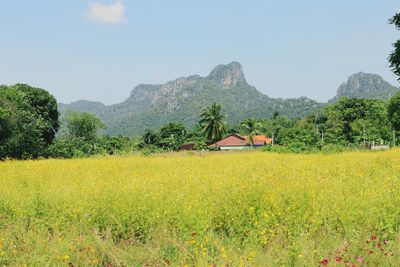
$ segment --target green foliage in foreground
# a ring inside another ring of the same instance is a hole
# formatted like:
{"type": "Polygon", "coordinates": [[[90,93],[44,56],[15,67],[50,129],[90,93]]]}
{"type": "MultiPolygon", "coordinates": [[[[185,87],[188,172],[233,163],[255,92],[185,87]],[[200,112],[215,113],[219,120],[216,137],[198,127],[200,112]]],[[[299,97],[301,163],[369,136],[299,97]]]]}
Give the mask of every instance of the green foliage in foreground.
{"type": "Polygon", "coordinates": [[[55,98],[43,89],[35,88],[22,84],[17,84],[13,86],[0,86],[0,159],[7,157],[22,159],[23,158],[37,157],[44,154],[45,150],[53,141],[59,127],[57,104],[55,98]]]}
{"type": "Polygon", "coordinates": [[[71,138],[78,138],[89,141],[94,139],[97,137],[97,133],[99,129],[106,127],[106,125],[100,121],[97,117],[89,113],[85,112],[81,113],[75,112],[70,112],[66,114],[65,119],[68,132],[71,138]]]}
{"type": "Polygon", "coordinates": [[[140,144],[139,140],[131,139],[127,137],[121,136],[100,136],[95,138],[91,140],[87,140],[83,138],[72,138],[65,136],[58,138],[46,151],[45,156],[51,158],[79,158],[97,155],[103,155],[126,154],[139,150],[139,146],[140,144]]]}
{"type": "Polygon", "coordinates": [[[288,145],[284,146],[281,145],[269,146],[258,148],[258,150],[268,152],[283,153],[306,154],[314,154],[321,153],[328,154],[337,153],[350,152],[361,151],[365,151],[368,149],[364,146],[360,145],[351,145],[345,146],[341,145],[327,144],[323,145],[320,143],[316,146],[309,146],[304,143],[300,142],[293,142],[288,145]]]}
{"type": "Polygon", "coordinates": [[[392,125],[394,130],[399,131],[400,131],[400,93],[398,93],[390,99],[388,107],[388,113],[389,119],[392,125]]]}
{"type": "Polygon", "coordinates": [[[198,124],[202,127],[201,134],[207,138],[210,142],[214,143],[222,139],[226,132],[226,121],[225,123],[226,116],[222,113],[222,109],[221,105],[214,103],[209,107],[204,108],[200,116],[201,118],[198,124]]]}
{"type": "MultiPolygon", "coordinates": [[[[394,48],[394,51],[390,54],[389,59],[390,66],[395,74],[398,76],[400,81],[400,39],[393,44],[394,48]]],[[[397,13],[389,22],[395,26],[397,28],[396,29],[400,30],[400,13],[397,13]]]]}

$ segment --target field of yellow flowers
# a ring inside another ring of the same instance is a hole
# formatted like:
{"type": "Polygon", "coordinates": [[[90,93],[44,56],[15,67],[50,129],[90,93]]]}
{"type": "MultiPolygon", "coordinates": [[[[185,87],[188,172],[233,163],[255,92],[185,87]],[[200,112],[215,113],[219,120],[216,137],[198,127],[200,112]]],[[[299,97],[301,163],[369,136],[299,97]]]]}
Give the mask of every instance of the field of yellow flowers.
{"type": "Polygon", "coordinates": [[[67,160],[15,161],[0,162],[0,266],[118,266],[366,266],[400,266],[400,149],[384,152],[350,152],[339,154],[292,155],[256,152],[196,154],[184,153],[158,155],[145,157],[138,155],[67,160]]]}

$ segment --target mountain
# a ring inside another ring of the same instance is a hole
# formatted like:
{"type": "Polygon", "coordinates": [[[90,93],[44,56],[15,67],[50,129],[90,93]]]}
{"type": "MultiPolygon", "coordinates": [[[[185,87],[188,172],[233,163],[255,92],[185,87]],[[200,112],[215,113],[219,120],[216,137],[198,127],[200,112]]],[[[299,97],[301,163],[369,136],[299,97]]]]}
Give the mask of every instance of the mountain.
{"type": "Polygon", "coordinates": [[[100,102],[89,101],[85,100],[80,100],[78,101],[70,103],[72,104],[67,104],[59,103],[58,106],[59,111],[63,112],[67,110],[78,110],[76,111],[84,110],[85,112],[98,113],[101,109],[106,109],[106,105],[100,102]]]}
{"type": "Polygon", "coordinates": [[[347,81],[342,84],[337,91],[337,96],[329,101],[334,103],[339,97],[345,96],[351,98],[363,98],[382,99],[384,100],[389,98],[399,91],[400,89],[392,85],[386,81],[380,76],[375,74],[369,74],[360,72],[350,76],[347,81]]]}
{"type": "MultiPolygon", "coordinates": [[[[169,121],[179,121],[192,128],[198,121],[201,110],[214,102],[221,104],[227,117],[228,123],[237,123],[249,117],[257,117],[261,118],[270,117],[276,112],[291,117],[302,117],[326,105],[305,97],[289,99],[271,98],[263,94],[247,83],[242,66],[237,61],[226,65],[220,65],[213,69],[209,75],[205,77],[195,75],[187,77],[182,77],[162,85],[141,84],[135,87],[131,92],[129,97],[123,102],[118,104],[107,106],[101,103],[82,100],[68,104],[59,103],[59,112],[64,113],[68,110],[94,113],[109,126],[104,132],[113,135],[121,134],[126,135],[141,135],[146,128],[157,129],[169,121]]],[[[362,98],[387,99],[400,90],[386,81],[378,75],[360,72],[350,76],[339,88],[335,97],[328,102],[332,103],[343,96],[351,98],[362,98]]]]}
{"type": "Polygon", "coordinates": [[[302,117],[324,105],[305,97],[291,99],[271,98],[263,94],[247,83],[242,66],[237,61],[226,65],[218,65],[206,78],[196,75],[180,78],[161,85],[142,84],[135,87],[128,98],[123,103],[107,106],[100,103],[81,100],[70,104],[59,104],[59,109],[61,113],[71,110],[90,112],[95,114],[108,125],[106,133],[113,135],[121,134],[126,135],[138,135],[143,133],[146,128],[156,129],[170,121],[179,121],[189,127],[193,127],[198,122],[200,113],[203,108],[210,105],[214,102],[221,104],[226,115],[229,123],[237,123],[249,117],[271,117],[275,112],[292,117],[302,117]]]}

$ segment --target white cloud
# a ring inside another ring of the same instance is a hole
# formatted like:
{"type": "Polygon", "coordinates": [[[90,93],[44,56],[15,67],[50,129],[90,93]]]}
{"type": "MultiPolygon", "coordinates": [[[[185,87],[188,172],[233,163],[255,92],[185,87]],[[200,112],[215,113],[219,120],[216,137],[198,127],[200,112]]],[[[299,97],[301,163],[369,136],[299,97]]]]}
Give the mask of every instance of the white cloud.
{"type": "Polygon", "coordinates": [[[121,0],[120,2],[119,0],[112,4],[108,5],[97,2],[91,3],[89,4],[87,14],[86,12],[86,17],[91,20],[96,22],[100,22],[114,24],[121,23],[125,21],[126,21],[125,14],[125,7],[121,0]]]}

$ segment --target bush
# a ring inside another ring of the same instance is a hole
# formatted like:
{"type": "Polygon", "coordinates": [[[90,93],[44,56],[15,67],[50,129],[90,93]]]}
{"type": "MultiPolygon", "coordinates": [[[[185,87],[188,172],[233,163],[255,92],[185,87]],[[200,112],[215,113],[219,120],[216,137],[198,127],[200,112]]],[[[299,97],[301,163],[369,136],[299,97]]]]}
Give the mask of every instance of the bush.
{"type": "Polygon", "coordinates": [[[297,142],[293,143],[288,144],[290,145],[284,146],[280,145],[270,146],[266,146],[261,149],[261,150],[266,151],[281,153],[309,153],[319,151],[318,147],[312,146],[308,146],[305,144],[300,142],[297,142]]]}
{"type": "Polygon", "coordinates": [[[47,157],[60,158],[79,158],[86,157],[104,152],[103,148],[98,144],[97,144],[95,140],[90,142],[85,140],[81,138],[59,138],[48,148],[47,153],[47,157]]]}
{"type": "Polygon", "coordinates": [[[119,137],[102,136],[89,141],[83,138],[74,138],[65,136],[57,138],[55,142],[47,149],[46,156],[56,158],[78,158],[87,157],[98,154],[106,154],[110,155],[117,154],[126,153],[139,150],[139,144],[140,142],[136,139],[130,139],[127,137],[117,136],[119,137]]]}
{"type": "Polygon", "coordinates": [[[331,144],[327,144],[323,145],[319,143],[315,146],[308,146],[303,143],[292,143],[286,146],[279,145],[263,147],[259,150],[264,151],[282,153],[311,154],[309,153],[339,153],[349,151],[355,151],[366,150],[365,146],[355,145],[351,145],[331,144]]]}
{"type": "Polygon", "coordinates": [[[349,151],[353,151],[366,150],[367,148],[361,145],[354,145],[356,144],[350,145],[345,145],[331,144],[327,144],[323,146],[322,145],[321,152],[326,153],[337,153],[349,151]]]}

